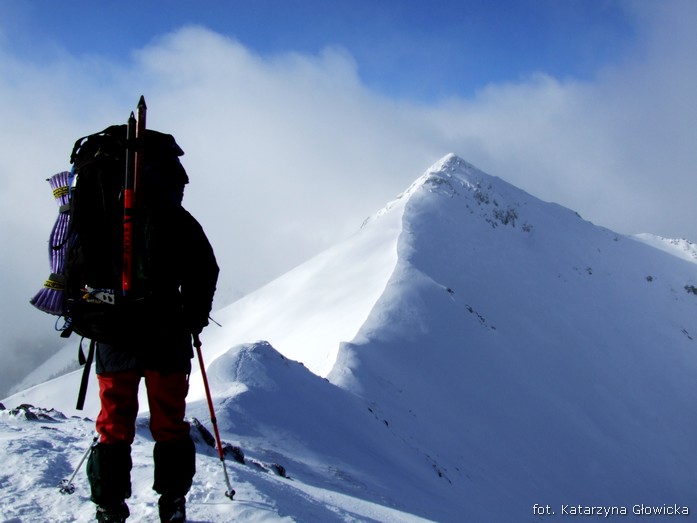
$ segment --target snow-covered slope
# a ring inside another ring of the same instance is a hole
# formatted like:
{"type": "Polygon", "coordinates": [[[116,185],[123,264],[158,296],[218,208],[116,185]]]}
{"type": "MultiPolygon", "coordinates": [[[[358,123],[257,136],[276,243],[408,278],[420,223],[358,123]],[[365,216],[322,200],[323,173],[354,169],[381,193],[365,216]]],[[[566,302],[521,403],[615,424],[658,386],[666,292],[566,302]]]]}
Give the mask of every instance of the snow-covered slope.
{"type": "Polygon", "coordinates": [[[688,449],[697,436],[694,400],[697,386],[696,265],[584,221],[577,214],[556,205],[544,203],[454,157],[448,157],[419,180],[405,207],[397,267],[387,287],[355,341],[344,345],[331,380],[359,393],[390,417],[390,429],[408,436],[413,445],[433,458],[455,492],[461,493],[460,510],[474,521],[516,521],[531,513],[534,502],[555,507],[559,515],[563,504],[577,505],[692,504],[696,503],[697,460],[688,449]]]}
{"type": "MultiPolygon", "coordinates": [[[[588,223],[568,209],[541,201],[449,154],[425,173],[404,194],[366,222],[357,234],[252,294],[213,315],[224,327],[208,327],[203,341],[223,439],[245,450],[248,464],[228,463],[239,500],[231,503],[223,497],[222,474],[211,449],[199,442],[199,471],[189,501],[193,521],[545,521],[532,507],[548,505],[559,517],[579,507],[614,507],[646,522],[653,519],[633,513],[645,507],[697,507],[697,459],[691,449],[697,438],[695,407],[697,364],[697,265],[694,261],[588,223]],[[281,464],[291,478],[272,473],[281,464]]],[[[83,474],[77,477],[78,494],[60,499],[52,486],[76,464],[88,442],[91,423],[77,418],[37,424],[2,411],[0,415],[0,452],[11,457],[7,473],[0,477],[0,521],[43,521],[45,499],[55,499],[60,521],[90,521],[92,511],[83,474]],[[33,467],[28,479],[21,467],[26,460],[33,467]]],[[[133,520],[146,521],[155,513],[155,498],[150,489],[149,442],[144,414],[135,449],[133,520]]],[[[3,400],[8,408],[24,402],[71,412],[80,374],[74,373],[3,400]]],[[[209,419],[199,376],[193,374],[188,415],[209,419]]],[[[89,413],[97,412],[93,390],[89,413]]]]}

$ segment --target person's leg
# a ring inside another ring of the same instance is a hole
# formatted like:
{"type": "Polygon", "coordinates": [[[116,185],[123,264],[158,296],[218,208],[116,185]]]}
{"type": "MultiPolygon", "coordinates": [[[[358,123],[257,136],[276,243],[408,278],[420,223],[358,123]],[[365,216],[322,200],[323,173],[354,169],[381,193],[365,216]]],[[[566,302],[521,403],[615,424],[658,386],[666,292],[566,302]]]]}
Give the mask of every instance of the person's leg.
{"type": "Polygon", "coordinates": [[[87,473],[91,488],[91,500],[99,505],[97,516],[99,521],[124,521],[129,512],[124,500],[131,496],[130,472],[132,467],[131,456],[131,445],[135,436],[135,422],[138,411],[138,386],[141,375],[135,371],[125,371],[99,374],[98,378],[100,393],[101,409],[96,422],[96,427],[100,437],[99,443],[92,448],[87,465],[87,473]]]}
{"type": "Polygon", "coordinates": [[[145,375],[151,416],[150,427],[155,442],[154,453],[155,468],[153,489],[160,494],[160,514],[162,521],[178,521],[171,517],[176,513],[180,513],[183,521],[184,513],[184,498],[191,486],[195,472],[195,446],[189,434],[189,423],[185,421],[186,397],[188,390],[188,375],[183,373],[173,373],[163,374],[153,371],[146,371],[145,375]]]}
{"type": "Polygon", "coordinates": [[[186,398],[189,386],[187,373],[162,373],[146,370],[145,376],[150,412],[150,428],[155,442],[160,442],[178,440],[189,436],[189,423],[185,421],[186,405],[186,398]]]}
{"type": "Polygon", "coordinates": [[[138,390],[141,374],[137,371],[131,371],[110,372],[97,375],[101,405],[101,409],[96,422],[97,431],[100,435],[100,443],[108,444],[123,443],[131,444],[135,436],[135,423],[139,407],[138,402],[138,390]]]}

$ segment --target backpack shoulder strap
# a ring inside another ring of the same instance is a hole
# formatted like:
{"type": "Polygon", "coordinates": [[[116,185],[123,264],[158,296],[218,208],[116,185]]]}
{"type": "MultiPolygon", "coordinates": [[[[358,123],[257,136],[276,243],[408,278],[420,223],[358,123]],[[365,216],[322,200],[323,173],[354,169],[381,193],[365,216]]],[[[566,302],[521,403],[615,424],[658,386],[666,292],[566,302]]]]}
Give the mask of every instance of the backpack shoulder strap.
{"type": "Polygon", "coordinates": [[[90,343],[87,357],[85,358],[82,348],[82,338],[80,342],[79,350],[79,354],[78,356],[80,364],[84,366],[76,407],[77,410],[83,410],[85,401],[91,368],[94,357],[96,341],[90,339],[90,343]]]}

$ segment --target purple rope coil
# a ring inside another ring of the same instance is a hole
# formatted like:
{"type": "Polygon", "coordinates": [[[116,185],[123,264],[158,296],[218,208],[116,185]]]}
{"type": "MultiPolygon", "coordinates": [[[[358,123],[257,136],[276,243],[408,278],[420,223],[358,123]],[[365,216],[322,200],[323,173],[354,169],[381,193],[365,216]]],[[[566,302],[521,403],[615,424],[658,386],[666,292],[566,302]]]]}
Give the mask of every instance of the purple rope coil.
{"type": "Polygon", "coordinates": [[[71,172],[63,171],[52,176],[48,180],[59,208],[59,213],[51,232],[48,244],[48,250],[51,273],[44,286],[30,301],[32,305],[47,313],[60,316],[63,312],[64,284],[63,275],[65,267],[67,248],[67,239],[70,217],[69,208],[71,172]]]}
{"type": "Polygon", "coordinates": [[[49,257],[51,264],[51,269],[53,273],[62,274],[65,267],[66,245],[70,216],[69,211],[70,185],[70,172],[65,171],[55,175],[48,180],[60,210],[52,231],[49,242],[49,257]]]}

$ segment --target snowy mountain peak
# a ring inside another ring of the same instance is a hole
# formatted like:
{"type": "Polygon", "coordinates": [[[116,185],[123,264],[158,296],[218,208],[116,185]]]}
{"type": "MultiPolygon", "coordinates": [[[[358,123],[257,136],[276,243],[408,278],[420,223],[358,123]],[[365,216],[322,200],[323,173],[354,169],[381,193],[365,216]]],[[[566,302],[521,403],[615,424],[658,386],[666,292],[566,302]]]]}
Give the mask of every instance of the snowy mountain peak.
{"type": "Polygon", "coordinates": [[[444,189],[447,194],[452,194],[456,192],[455,186],[459,186],[471,189],[475,188],[488,178],[492,178],[458,156],[451,152],[439,160],[426,170],[423,175],[416,180],[405,192],[402,196],[409,196],[422,187],[432,192],[437,192],[444,189]]]}
{"type": "MultiPolygon", "coordinates": [[[[401,194],[394,200],[388,203],[384,208],[377,212],[374,218],[378,218],[396,208],[401,208],[422,193],[444,196],[450,198],[460,196],[470,201],[473,206],[492,205],[493,208],[479,214],[489,223],[501,222],[507,224],[516,219],[516,212],[510,210],[513,206],[517,206],[522,199],[530,196],[499,178],[485,173],[455,154],[451,153],[446,155],[432,165],[401,194]]],[[[441,205],[438,200],[423,204],[427,205],[441,205]]],[[[373,218],[368,218],[363,225],[370,223],[373,218]]],[[[468,202],[460,202],[459,205],[467,206],[468,202]]]]}
{"type": "Polygon", "coordinates": [[[471,172],[479,174],[484,174],[484,173],[460,157],[453,153],[449,153],[433,164],[426,172],[426,174],[433,173],[453,174],[458,172],[462,173],[471,172]]]}
{"type": "MultiPolygon", "coordinates": [[[[521,213],[527,206],[538,207],[550,206],[499,178],[486,173],[454,154],[448,154],[432,165],[399,198],[405,201],[406,212],[403,218],[410,231],[422,230],[425,222],[441,226],[458,224],[457,228],[484,225],[486,230],[502,225],[514,228],[520,224],[519,230],[530,232],[532,225],[521,213]],[[424,218],[431,214],[441,216],[432,218],[424,218]],[[472,218],[478,218],[474,224],[472,218]]],[[[565,214],[576,214],[557,206],[553,206],[565,214]]]]}

